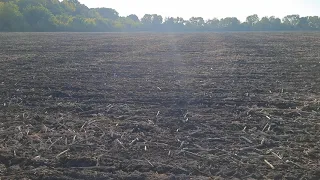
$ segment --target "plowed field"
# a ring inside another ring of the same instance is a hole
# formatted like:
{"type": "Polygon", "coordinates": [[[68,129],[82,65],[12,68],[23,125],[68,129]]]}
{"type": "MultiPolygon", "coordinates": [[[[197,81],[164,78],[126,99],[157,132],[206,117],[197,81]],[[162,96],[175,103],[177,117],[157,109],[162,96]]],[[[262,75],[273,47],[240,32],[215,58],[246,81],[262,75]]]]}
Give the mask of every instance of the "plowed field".
{"type": "Polygon", "coordinates": [[[2,33],[0,40],[0,179],[192,179],[320,179],[320,33],[209,33],[195,34],[109,33],[2,33]]]}

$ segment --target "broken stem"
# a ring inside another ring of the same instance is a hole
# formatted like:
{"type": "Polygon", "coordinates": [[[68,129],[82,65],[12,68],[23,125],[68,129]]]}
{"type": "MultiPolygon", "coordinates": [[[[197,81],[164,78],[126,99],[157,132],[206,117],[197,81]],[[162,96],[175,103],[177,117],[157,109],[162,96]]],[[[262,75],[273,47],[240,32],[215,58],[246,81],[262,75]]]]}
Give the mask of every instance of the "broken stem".
{"type": "Polygon", "coordinates": [[[248,143],[253,144],[253,142],[249,139],[243,136],[239,137],[241,138],[248,142],[248,143]]]}
{"type": "Polygon", "coordinates": [[[269,124],[270,123],[266,123],[266,124],[262,130],[262,132],[266,129],[269,124]]]}
{"type": "Polygon", "coordinates": [[[120,145],[125,149],[125,148],[122,142],[118,139],[116,139],[116,142],[120,145]]]}
{"type": "Polygon", "coordinates": [[[145,159],[153,168],[154,166],[148,159],[145,159]]]}
{"type": "Polygon", "coordinates": [[[273,155],[281,160],[282,160],[282,157],[277,154],[278,153],[272,152],[271,152],[273,155]]]}
{"type": "Polygon", "coordinates": [[[266,160],[263,161],[272,169],[276,169],[275,168],[271,163],[266,160]]]}
{"type": "Polygon", "coordinates": [[[58,158],[62,155],[68,152],[70,149],[66,149],[68,150],[65,150],[60,153],[55,157],[58,158]]]}
{"type": "Polygon", "coordinates": [[[61,137],[58,138],[58,139],[51,144],[48,148],[49,149],[56,143],[63,138],[61,137]]]}

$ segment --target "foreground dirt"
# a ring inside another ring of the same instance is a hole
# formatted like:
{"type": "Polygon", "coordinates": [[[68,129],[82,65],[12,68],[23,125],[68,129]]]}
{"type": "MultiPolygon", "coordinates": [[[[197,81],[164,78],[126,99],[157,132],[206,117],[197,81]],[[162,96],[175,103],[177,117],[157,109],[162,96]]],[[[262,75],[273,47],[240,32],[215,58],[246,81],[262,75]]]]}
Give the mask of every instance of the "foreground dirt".
{"type": "Polygon", "coordinates": [[[320,54],[320,33],[242,33],[208,34],[78,34],[58,33],[54,34],[10,33],[0,35],[0,179],[187,179],[320,179],[320,54]]]}

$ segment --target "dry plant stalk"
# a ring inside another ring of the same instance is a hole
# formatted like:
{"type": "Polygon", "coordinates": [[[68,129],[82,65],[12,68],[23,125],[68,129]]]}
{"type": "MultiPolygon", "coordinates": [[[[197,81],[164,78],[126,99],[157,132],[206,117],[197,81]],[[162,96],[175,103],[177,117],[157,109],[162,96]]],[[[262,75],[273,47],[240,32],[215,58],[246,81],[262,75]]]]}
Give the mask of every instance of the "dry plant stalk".
{"type": "Polygon", "coordinates": [[[129,145],[132,146],[135,142],[139,140],[139,138],[135,138],[135,139],[131,141],[129,145]]]}
{"type": "Polygon", "coordinates": [[[154,166],[148,159],[145,159],[153,168],[154,166]]]}
{"type": "Polygon", "coordinates": [[[275,152],[271,152],[273,155],[281,160],[282,160],[282,157],[276,153],[275,152]]]}
{"type": "Polygon", "coordinates": [[[263,161],[272,169],[276,169],[275,168],[271,163],[266,160],[263,161]]]}
{"type": "Polygon", "coordinates": [[[248,142],[248,143],[253,144],[253,142],[249,139],[243,136],[239,137],[241,138],[248,142]]]}
{"type": "Polygon", "coordinates": [[[262,130],[262,132],[266,129],[269,124],[270,123],[267,123],[262,130]]]}
{"type": "Polygon", "coordinates": [[[125,149],[125,148],[122,142],[118,139],[116,139],[116,142],[120,145],[125,149]]]}
{"type": "Polygon", "coordinates": [[[91,120],[89,120],[85,122],[81,127],[79,131],[80,133],[84,128],[84,126],[91,120]]]}
{"type": "Polygon", "coordinates": [[[57,159],[62,155],[68,152],[70,149],[68,149],[63,151],[57,155],[56,156],[57,159]]]}
{"type": "Polygon", "coordinates": [[[58,138],[58,139],[51,144],[48,148],[49,149],[56,143],[63,138],[61,137],[58,138]]]}
{"type": "Polygon", "coordinates": [[[74,144],[76,140],[76,137],[78,136],[74,135],[73,139],[71,144],[74,144]]]}

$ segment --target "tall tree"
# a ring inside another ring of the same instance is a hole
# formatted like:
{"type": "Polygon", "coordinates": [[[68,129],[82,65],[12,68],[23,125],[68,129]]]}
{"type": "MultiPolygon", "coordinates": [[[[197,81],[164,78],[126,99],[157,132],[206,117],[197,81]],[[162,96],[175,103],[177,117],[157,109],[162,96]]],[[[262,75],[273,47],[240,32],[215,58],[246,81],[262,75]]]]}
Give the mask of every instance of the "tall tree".
{"type": "Polygon", "coordinates": [[[112,20],[115,20],[119,18],[119,14],[116,10],[109,8],[95,8],[96,11],[104,18],[112,20]]]}
{"type": "Polygon", "coordinates": [[[254,24],[254,29],[261,30],[272,30],[270,20],[268,17],[262,17],[261,20],[254,24]]]}
{"type": "Polygon", "coordinates": [[[16,2],[19,7],[21,12],[22,11],[27,7],[32,6],[46,6],[46,0],[20,0],[16,1],[16,2]]]}
{"type": "Polygon", "coordinates": [[[157,14],[146,14],[141,20],[134,14],[121,18],[116,10],[109,8],[89,8],[77,0],[0,0],[0,31],[22,31],[26,30],[35,31],[136,31],[140,30],[149,31],[230,31],[246,30],[253,31],[278,30],[320,30],[320,18],[317,16],[300,17],[299,15],[288,15],[281,20],[273,16],[259,18],[256,13],[247,17],[245,22],[241,23],[236,17],[230,17],[219,19],[214,18],[206,21],[201,17],[193,17],[188,20],[178,17],[176,18],[168,17],[164,20],[162,16],[157,14]]]}
{"type": "Polygon", "coordinates": [[[23,17],[20,11],[19,12],[19,7],[15,4],[11,2],[0,2],[0,31],[16,31],[23,30],[24,25],[23,21],[23,17]]]}
{"type": "Polygon", "coordinates": [[[317,16],[309,16],[308,19],[308,23],[311,29],[315,30],[316,29],[320,29],[320,18],[317,16]]]}
{"type": "Polygon", "coordinates": [[[63,13],[63,8],[62,8],[59,0],[47,0],[45,6],[53,15],[59,15],[63,13]]]}
{"type": "Polygon", "coordinates": [[[157,25],[159,25],[163,23],[163,17],[160,15],[156,14],[152,14],[152,24],[157,25]]]}
{"type": "Polygon", "coordinates": [[[185,30],[184,23],[186,22],[183,18],[179,17],[176,18],[172,17],[167,17],[164,22],[163,25],[165,30],[168,31],[181,31],[185,30]]]}
{"type": "Polygon", "coordinates": [[[273,30],[279,30],[283,29],[283,26],[280,19],[275,17],[276,16],[271,16],[270,18],[269,16],[270,29],[273,30]]]}
{"type": "Polygon", "coordinates": [[[140,22],[140,21],[137,15],[133,14],[130,15],[126,17],[129,19],[130,19],[135,22],[140,22]]]}
{"type": "Polygon", "coordinates": [[[255,15],[251,15],[246,18],[246,23],[247,21],[248,25],[252,27],[259,22],[259,18],[257,14],[253,14],[255,15]]]}
{"type": "Polygon", "coordinates": [[[215,18],[207,20],[206,25],[206,27],[210,30],[218,30],[219,28],[219,23],[220,23],[219,19],[215,18]]]}
{"type": "Polygon", "coordinates": [[[299,21],[297,24],[297,28],[300,30],[307,30],[311,29],[309,25],[308,18],[309,17],[301,17],[300,16],[299,21]]]}
{"type": "Polygon", "coordinates": [[[42,6],[28,6],[28,7],[24,9],[23,14],[26,21],[30,26],[31,28],[31,30],[40,31],[51,31],[55,29],[55,27],[53,17],[54,17],[52,13],[46,8],[42,6]]]}
{"type": "Polygon", "coordinates": [[[203,18],[201,17],[191,17],[189,20],[189,21],[193,26],[200,27],[204,26],[205,22],[203,18]]]}
{"type": "Polygon", "coordinates": [[[284,17],[283,20],[284,26],[285,24],[288,28],[292,29],[294,28],[298,25],[300,18],[300,16],[298,15],[288,15],[284,17]]]}
{"type": "Polygon", "coordinates": [[[141,22],[145,25],[151,25],[152,24],[152,20],[153,18],[151,14],[146,14],[142,17],[141,22]]]}
{"type": "Polygon", "coordinates": [[[235,17],[228,17],[226,18],[222,18],[220,21],[219,25],[222,29],[223,30],[241,30],[239,29],[240,27],[240,21],[235,17]]]}
{"type": "Polygon", "coordinates": [[[161,15],[153,14],[145,14],[141,20],[142,23],[146,25],[151,25],[149,24],[158,25],[162,24],[163,20],[162,16],[161,15]]]}

